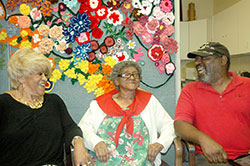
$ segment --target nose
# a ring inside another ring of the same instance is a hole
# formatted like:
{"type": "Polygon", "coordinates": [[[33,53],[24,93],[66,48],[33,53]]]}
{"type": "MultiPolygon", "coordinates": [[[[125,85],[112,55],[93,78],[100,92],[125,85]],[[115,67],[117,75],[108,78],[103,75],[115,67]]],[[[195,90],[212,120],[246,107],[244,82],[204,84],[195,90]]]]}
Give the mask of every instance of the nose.
{"type": "Polygon", "coordinates": [[[48,79],[45,73],[42,73],[42,79],[47,81],[48,79]]]}

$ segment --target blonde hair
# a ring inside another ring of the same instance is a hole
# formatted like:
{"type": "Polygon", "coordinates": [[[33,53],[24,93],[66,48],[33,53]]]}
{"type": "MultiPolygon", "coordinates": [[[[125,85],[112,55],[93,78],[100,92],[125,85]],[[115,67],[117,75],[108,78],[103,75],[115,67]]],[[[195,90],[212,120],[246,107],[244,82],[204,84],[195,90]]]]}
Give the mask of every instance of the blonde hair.
{"type": "Polygon", "coordinates": [[[50,77],[51,73],[51,65],[47,57],[46,57],[42,54],[37,52],[30,48],[23,48],[18,50],[11,56],[11,57],[8,63],[8,67],[7,68],[10,81],[12,90],[13,89],[17,89],[20,84],[19,79],[23,77],[25,77],[37,72],[43,72],[48,75],[48,79],[50,77]]]}

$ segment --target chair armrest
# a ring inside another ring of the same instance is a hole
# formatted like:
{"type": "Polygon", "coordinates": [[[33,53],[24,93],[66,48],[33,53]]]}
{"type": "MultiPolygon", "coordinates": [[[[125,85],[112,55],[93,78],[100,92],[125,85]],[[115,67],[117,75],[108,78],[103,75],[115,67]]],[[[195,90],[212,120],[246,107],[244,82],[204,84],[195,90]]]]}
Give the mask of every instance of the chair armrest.
{"type": "Polygon", "coordinates": [[[195,166],[195,145],[192,143],[188,141],[186,141],[182,139],[181,140],[186,147],[186,148],[188,152],[188,156],[189,166],[195,166]]]}
{"type": "Polygon", "coordinates": [[[175,166],[182,166],[183,161],[184,149],[182,142],[180,137],[178,137],[174,139],[175,151],[175,166]]]}

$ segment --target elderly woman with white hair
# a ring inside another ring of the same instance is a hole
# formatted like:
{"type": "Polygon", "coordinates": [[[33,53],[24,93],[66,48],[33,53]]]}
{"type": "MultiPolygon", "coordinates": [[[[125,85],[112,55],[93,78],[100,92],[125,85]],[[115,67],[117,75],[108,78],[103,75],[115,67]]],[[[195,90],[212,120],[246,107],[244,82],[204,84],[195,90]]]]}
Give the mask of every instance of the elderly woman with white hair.
{"type": "Polygon", "coordinates": [[[71,118],[63,101],[57,94],[45,94],[45,86],[51,74],[51,65],[49,61],[44,55],[40,54],[29,48],[24,48],[16,51],[10,59],[8,63],[8,72],[12,89],[1,94],[0,95],[0,165],[3,166],[19,166],[17,165],[28,166],[55,165],[60,166],[64,165],[63,161],[64,143],[68,148],[72,142],[74,146],[74,157],[76,165],[82,165],[86,164],[90,161],[90,157],[84,146],[81,129],[77,125],[71,118]]]}
{"type": "Polygon", "coordinates": [[[113,68],[111,75],[113,82],[116,87],[116,90],[98,97],[91,102],[89,108],[81,120],[79,124],[82,130],[86,147],[90,150],[94,165],[124,165],[128,166],[135,165],[145,166],[150,165],[155,165],[157,166],[161,164],[161,159],[160,152],[165,153],[170,146],[175,136],[172,119],[159,102],[152,94],[138,89],[140,83],[142,70],[140,66],[135,62],[131,61],[123,61],[116,64],[113,68]]]}

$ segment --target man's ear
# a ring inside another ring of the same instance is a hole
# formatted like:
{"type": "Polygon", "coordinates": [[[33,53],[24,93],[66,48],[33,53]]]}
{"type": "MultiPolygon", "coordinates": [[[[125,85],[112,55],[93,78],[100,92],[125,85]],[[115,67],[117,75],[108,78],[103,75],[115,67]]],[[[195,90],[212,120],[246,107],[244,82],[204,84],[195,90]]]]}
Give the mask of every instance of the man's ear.
{"type": "Polygon", "coordinates": [[[222,56],[222,65],[226,65],[228,61],[228,57],[226,56],[222,56]]]}

